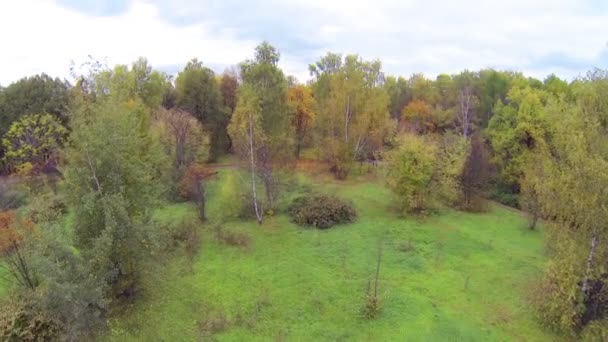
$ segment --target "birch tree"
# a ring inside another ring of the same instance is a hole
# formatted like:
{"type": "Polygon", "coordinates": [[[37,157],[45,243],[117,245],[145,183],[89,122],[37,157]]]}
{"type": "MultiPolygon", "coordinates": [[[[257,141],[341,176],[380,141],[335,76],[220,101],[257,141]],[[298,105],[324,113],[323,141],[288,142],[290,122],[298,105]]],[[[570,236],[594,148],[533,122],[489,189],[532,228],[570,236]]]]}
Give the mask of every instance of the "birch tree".
{"type": "Polygon", "coordinates": [[[329,53],[315,64],[310,66],[310,70],[315,79],[313,87],[317,104],[317,134],[320,138],[319,143],[322,158],[329,163],[336,177],[343,178],[347,176],[354,161],[360,159],[366,159],[382,145],[382,141],[389,126],[389,98],[383,85],[384,77],[379,61],[365,61],[356,55],[348,55],[343,60],[341,55],[329,53]]]}
{"type": "Polygon", "coordinates": [[[251,181],[252,205],[258,224],[261,224],[263,220],[263,212],[258,199],[257,189],[256,185],[257,179],[257,156],[259,147],[266,140],[261,126],[261,111],[260,102],[254,90],[249,86],[244,86],[239,89],[239,99],[231,120],[228,131],[233,140],[235,150],[242,158],[248,162],[251,181]]]}

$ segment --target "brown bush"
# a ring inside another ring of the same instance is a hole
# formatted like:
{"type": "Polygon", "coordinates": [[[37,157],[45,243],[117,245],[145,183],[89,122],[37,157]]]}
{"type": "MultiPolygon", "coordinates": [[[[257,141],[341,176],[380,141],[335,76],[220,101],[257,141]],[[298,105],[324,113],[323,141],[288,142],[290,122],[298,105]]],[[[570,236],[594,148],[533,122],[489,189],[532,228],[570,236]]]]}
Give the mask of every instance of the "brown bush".
{"type": "Polygon", "coordinates": [[[0,312],[0,341],[58,341],[62,330],[60,323],[54,319],[47,313],[38,309],[30,303],[19,299],[2,304],[2,309],[0,312]]]}
{"type": "Polygon", "coordinates": [[[223,229],[224,228],[220,226],[216,226],[216,236],[219,241],[228,245],[233,246],[245,248],[250,247],[252,242],[250,236],[245,233],[241,232],[232,231],[223,229]]]}
{"type": "Polygon", "coordinates": [[[328,228],[338,224],[347,223],[351,223],[355,221],[357,217],[357,213],[352,203],[340,199],[334,196],[319,194],[313,194],[297,198],[294,200],[288,210],[294,222],[301,225],[310,225],[322,229],[328,228]]]}
{"type": "Polygon", "coordinates": [[[18,232],[16,228],[17,224],[21,224],[24,228],[29,229],[33,229],[33,222],[28,219],[23,220],[22,222],[18,222],[17,217],[15,211],[10,210],[8,211],[0,212],[0,255],[9,252],[13,248],[15,243],[17,244],[21,241],[22,237],[18,232]]]}

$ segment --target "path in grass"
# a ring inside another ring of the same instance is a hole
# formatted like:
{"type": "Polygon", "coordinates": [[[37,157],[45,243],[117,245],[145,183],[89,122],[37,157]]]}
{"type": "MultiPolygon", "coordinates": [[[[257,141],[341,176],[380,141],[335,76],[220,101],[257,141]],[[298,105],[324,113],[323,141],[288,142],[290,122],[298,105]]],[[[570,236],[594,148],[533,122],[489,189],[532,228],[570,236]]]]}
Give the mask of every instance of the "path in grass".
{"type": "MultiPolygon", "coordinates": [[[[189,341],[211,336],[220,340],[345,340],[480,341],[503,340],[555,341],[557,337],[539,327],[525,299],[526,289],[544,266],[542,234],[525,229],[525,220],[517,213],[498,207],[485,214],[471,214],[452,211],[422,221],[398,218],[390,209],[391,195],[383,186],[371,183],[332,183],[318,188],[353,200],[361,215],[357,223],[322,231],[294,226],[285,215],[270,218],[260,227],[251,222],[233,222],[225,226],[228,230],[246,232],[254,241],[248,249],[218,243],[210,232],[205,233],[202,249],[190,272],[184,257],[156,270],[146,281],[149,289],[145,297],[125,313],[113,320],[111,340],[144,340],[189,341]],[[359,317],[368,281],[374,273],[379,238],[384,241],[380,288],[384,309],[380,319],[368,321],[359,317]]],[[[188,205],[174,205],[159,212],[159,219],[174,222],[194,213],[188,205]]]]}

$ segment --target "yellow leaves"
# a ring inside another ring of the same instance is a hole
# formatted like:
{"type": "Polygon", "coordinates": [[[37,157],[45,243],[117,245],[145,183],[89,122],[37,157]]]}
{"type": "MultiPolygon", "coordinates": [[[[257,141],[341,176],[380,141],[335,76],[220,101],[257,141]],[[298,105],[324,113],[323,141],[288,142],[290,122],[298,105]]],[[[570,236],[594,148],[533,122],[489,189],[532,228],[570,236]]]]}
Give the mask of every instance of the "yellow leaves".
{"type": "Polygon", "coordinates": [[[425,102],[421,100],[414,100],[402,109],[401,126],[405,129],[410,129],[419,133],[430,132],[434,132],[437,128],[437,124],[433,116],[431,107],[425,102]]]}
{"type": "Polygon", "coordinates": [[[293,112],[292,120],[292,124],[295,128],[297,137],[299,139],[303,138],[303,136],[312,127],[316,117],[316,114],[314,110],[314,101],[311,89],[304,85],[296,85],[288,89],[288,100],[293,112]]]}

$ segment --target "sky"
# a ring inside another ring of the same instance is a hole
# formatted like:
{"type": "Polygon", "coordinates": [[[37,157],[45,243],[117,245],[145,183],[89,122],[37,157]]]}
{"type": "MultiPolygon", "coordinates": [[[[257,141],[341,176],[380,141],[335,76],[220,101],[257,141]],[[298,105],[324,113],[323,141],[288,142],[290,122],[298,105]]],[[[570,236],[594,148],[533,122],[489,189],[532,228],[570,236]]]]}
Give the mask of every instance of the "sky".
{"type": "Polygon", "coordinates": [[[127,64],[144,55],[155,68],[175,75],[194,56],[217,72],[252,57],[255,46],[265,39],[281,51],[280,65],[286,74],[295,76],[302,81],[309,79],[308,64],[313,63],[329,51],[347,54],[356,53],[367,59],[380,59],[387,74],[408,76],[419,71],[431,77],[441,73],[456,73],[464,69],[475,70],[488,67],[518,71],[541,79],[552,73],[564,78],[573,79],[596,67],[608,69],[608,0],[510,0],[490,1],[468,0],[373,0],[118,0],[96,1],[66,0],[1,0],[0,5],[0,84],[5,86],[23,77],[44,72],[52,76],[69,79],[70,63],[79,65],[87,60],[89,55],[110,65],[127,64]]]}

